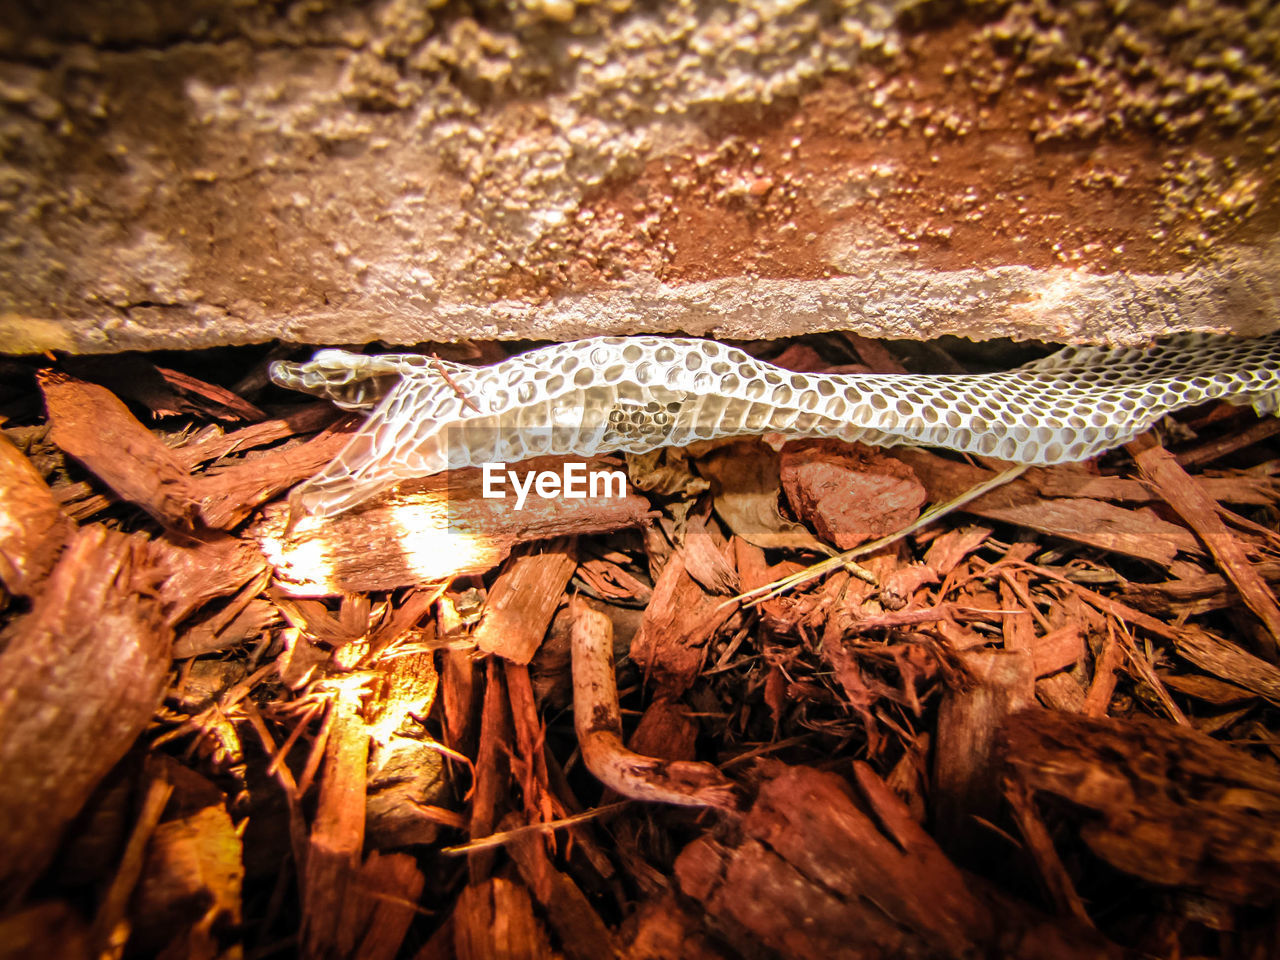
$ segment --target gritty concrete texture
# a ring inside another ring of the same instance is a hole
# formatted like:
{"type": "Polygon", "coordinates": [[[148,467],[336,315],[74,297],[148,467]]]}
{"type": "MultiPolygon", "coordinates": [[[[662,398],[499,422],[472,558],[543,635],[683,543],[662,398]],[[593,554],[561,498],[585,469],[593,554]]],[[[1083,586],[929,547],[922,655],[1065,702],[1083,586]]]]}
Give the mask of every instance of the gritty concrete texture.
{"type": "Polygon", "coordinates": [[[403,0],[372,3],[110,2],[47,4],[39,17],[0,22],[0,351],[106,351],[267,341],[411,343],[476,338],[567,339],[602,332],[677,332],[748,338],[843,328],[874,336],[925,338],[945,334],[1127,343],[1181,328],[1257,333],[1280,326],[1279,14],[1271,4],[1096,2],[915,3],[908,0],[726,3],[522,0],[501,7],[403,0]]]}

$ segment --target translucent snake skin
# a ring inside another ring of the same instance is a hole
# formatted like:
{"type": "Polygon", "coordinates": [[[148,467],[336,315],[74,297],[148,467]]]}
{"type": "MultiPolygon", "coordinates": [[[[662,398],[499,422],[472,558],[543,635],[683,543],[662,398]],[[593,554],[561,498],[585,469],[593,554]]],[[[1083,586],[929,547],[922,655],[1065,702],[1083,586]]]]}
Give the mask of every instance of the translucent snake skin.
{"type": "Polygon", "coordinates": [[[326,348],[307,363],[276,362],[270,376],[280,385],[330,398],[344,409],[373,411],[334,462],[293,491],[292,510],[322,517],[340,513],[399,481],[486,462],[509,463],[544,454],[587,456],[614,451],[640,452],[707,439],[772,432],[794,437],[831,437],[883,446],[903,444],[933,446],[1040,466],[1082,460],[1124,443],[1171,411],[1217,398],[1273,415],[1280,400],[1280,331],[1254,340],[1184,334],[1147,348],[1070,348],[1007,372],[971,375],[794,374],[714,341],[647,336],[597,338],[547,346],[481,369],[414,354],[364,355],[326,348]]]}

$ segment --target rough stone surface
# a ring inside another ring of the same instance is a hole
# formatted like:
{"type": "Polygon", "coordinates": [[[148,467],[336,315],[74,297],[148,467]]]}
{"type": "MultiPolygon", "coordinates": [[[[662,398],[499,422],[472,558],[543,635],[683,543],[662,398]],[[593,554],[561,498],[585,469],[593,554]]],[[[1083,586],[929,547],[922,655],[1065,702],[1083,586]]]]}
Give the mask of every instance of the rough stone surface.
{"type": "Polygon", "coordinates": [[[567,339],[602,332],[676,331],[750,339],[840,327],[875,336],[926,338],[946,333],[1075,341],[1135,341],[1182,328],[1258,333],[1280,326],[1279,7],[1262,1],[1002,0],[978,4],[892,0],[749,0],[744,3],[512,0],[502,6],[433,0],[59,2],[16,11],[0,24],[0,351],[69,350],[87,352],[264,341],[411,343],[469,338],[567,339]]]}

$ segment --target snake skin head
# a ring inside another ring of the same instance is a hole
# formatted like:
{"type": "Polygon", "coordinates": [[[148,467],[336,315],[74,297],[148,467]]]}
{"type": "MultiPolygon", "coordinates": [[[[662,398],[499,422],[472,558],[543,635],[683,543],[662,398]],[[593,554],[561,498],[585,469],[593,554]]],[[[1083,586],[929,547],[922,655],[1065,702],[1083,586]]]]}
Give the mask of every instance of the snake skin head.
{"type": "Polygon", "coordinates": [[[335,348],[321,349],[307,362],[276,361],[269,365],[268,372],[271,380],[280,386],[329,399],[343,409],[362,412],[372,410],[407,374],[433,368],[455,373],[462,373],[472,368],[418,354],[365,355],[335,348]]]}

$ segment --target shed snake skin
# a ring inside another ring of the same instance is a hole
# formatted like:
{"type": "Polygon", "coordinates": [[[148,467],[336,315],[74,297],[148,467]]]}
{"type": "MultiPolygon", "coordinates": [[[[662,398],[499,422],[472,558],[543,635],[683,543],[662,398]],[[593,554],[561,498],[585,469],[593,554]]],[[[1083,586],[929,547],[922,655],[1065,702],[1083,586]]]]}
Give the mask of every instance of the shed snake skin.
{"type": "Polygon", "coordinates": [[[829,437],[881,446],[902,444],[939,447],[1036,466],[1084,460],[1126,442],[1172,411],[1218,398],[1274,415],[1280,402],[1280,331],[1252,340],[1195,334],[1180,335],[1146,348],[1069,348],[1007,372],[969,375],[794,374],[715,341],[648,336],[595,338],[546,346],[481,369],[414,354],[365,355],[325,348],[306,363],[275,362],[269,372],[276,384],[329,398],[344,409],[371,413],[333,463],[293,490],[291,513],[328,517],[346,510],[399,481],[487,462],[509,463],[547,454],[588,456],[616,451],[639,452],[717,438],[773,432],[790,437],[829,437]]]}

